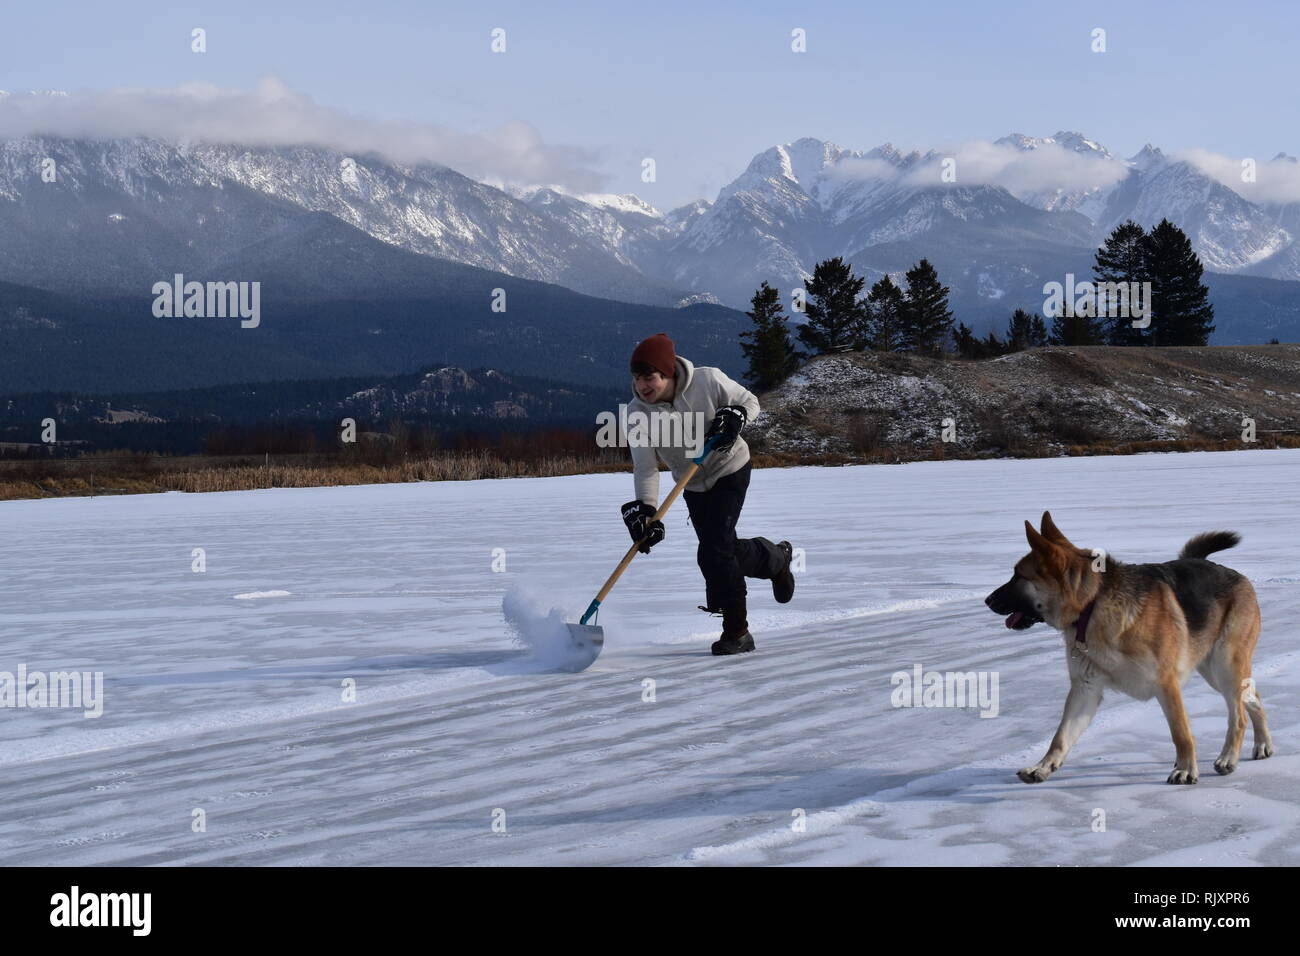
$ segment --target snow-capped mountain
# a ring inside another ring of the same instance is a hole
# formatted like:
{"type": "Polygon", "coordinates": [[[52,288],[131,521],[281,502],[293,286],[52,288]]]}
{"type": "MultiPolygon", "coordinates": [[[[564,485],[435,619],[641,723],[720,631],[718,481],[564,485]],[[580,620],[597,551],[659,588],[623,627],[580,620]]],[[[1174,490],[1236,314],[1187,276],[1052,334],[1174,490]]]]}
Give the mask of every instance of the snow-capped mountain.
{"type": "Polygon", "coordinates": [[[757,155],[739,177],[721,190],[715,202],[692,217],[655,260],[636,263],[676,285],[710,289],[729,305],[743,308],[762,280],[786,291],[803,283],[819,260],[844,255],[873,280],[884,272],[903,271],[924,256],[941,263],[955,240],[982,261],[964,259],[955,265],[972,279],[972,295],[981,282],[980,274],[1038,259],[1045,249],[1061,251],[1086,249],[1092,242],[1092,223],[1073,212],[1036,209],[1000,186],[941,182],[941,157],[935,153],[903,153],[888,144],[863,152],[808,138],[771,148],[757,155]]]}
{"type": "Polygon", "coordinates": [[[1096,154],[1102,157],[1112,158],[1110,152],[1102,145],[1085,137],[1078,132],[1061,131],[1050,137],[1031,137],[1018,133],[1013,133],[999,139],[995,143],[1010,145],[1022,150],[1031,150],[1051,145],[1057,145],[1064,149],[1085,154],[1096,154]]]}
{"type": "Polygon", "coordinates": [[[888,143],[864,151],[809,137],[764,149],[716,196],[663,213],[633,194],[575,194],[555,186],[497,188],[433,163],[407,167],[372,155],[348,155],[320,146],[280,147],[167,143],[146,139],[90,141],[44,138],[0,141],[0,279],[60,291],[132,288],[163,271],[223,262],[276,236],[291,243],[304,211],[329,216],[401,250],[560,285],[605,298],[666,306],[716,300],[742,309],[763,280],[787,293],[807,280],[818,260],[842,255],[870,279],[903,272],[923,256],[933,261],[974,327],[1017,305],[1033,306],[1045,281],[1090,271],[1093,250],[1118,223],[1130,217],[1149,227],[1167,216],[1187,232],[1209,272],[1300,280],[1300,203],[1263,204],[1251,201],[1191,163],[1149,145],[1125,161],[1080,132],[1061,131],[1044,138],[1017,133],[957,150],[956,177],[945,175],[954,158],[931,150],[905,152],[888,143]],[[41,181],[39,165],[46,156],[57,160],[60,187],[41,181]]]}
{"type": "MultiPolygon", "coordinates": [[[[1103,186],[1072,187],[1052,185],[1045,188],[1024,190],[1017,193],[1017,198],[1029,205],[1046,210],[1071,210],[1079,212],[1095,222],[1103,212],[1110,190],[1103,186]]],[[[995,145],[1007,146],[1026,153],[1055,147],[1086,160],[1118,165],[1117,161],[1105,147],[1075,132],[1061,131],[1050,137],[1030,137],[1016,132],[995,141],[995,145]]]]}
{"type": "MultiPolygon", "coordinates": [[[[380,240],[406,250],[524,278],[553,283],[602,298],[669,306],[689,300],[694,290],[670,288],[636,268],[619,251],[613,230],[579,226],[581,217],[549,215],[503,191],[474,181],[442,165],[401,166],[374,156],[349,156],[324,147],[257,147],[199,144],[171,144],[141,137],[98,142],[45,137],[0,140],[0,279],[54,289],[129,289],[164,266],[197,266],[257,241],[303,210],[328,214],[380,240]],[[41,178],[43,160],[54,159],[57,177],[50,183],[41,178]]],[[[632,214],[581,205],[595,219],[632,214]]]]}
{"type": "MultiPolygon", "coordinates": [[[[1135,167],[1126,182],[1113,195],[1097,225],[1106,231],[1127,218],[1148,226],[1166,217],[1187,234],[1206,268],[1212,271],[1232,273],[1262,263],[1294,242],[1293,235],[1278,225],[1268,211],[1244,199],[1227,187],[1184,161],[1144,162],[1144,168],[1135,167]]],[[[1279,278],[1298,278],[1300,274],[1272,276],[1279,278]]]]}
{"type": "Polygon", "coordinates": [[[900,273],[921,257],[931,258],[953,290],[953,299],[967,309],[999,311],[1009,303],[1033,305],[1045,280],[1090,272],[1093,250],[1121,221],[1131,217],[1148,228],[1166,216],[1186,231],[1209,271],[1300,280],[1300,204],[1265,206],[1251,202],[1188,161],[1169,157],[1150,144],[1128,160],[1118,159],[1105,146],[1077,132],[1061,131],[1047,138],[1013,134],[962,154],[954,182],[942,178],[946,156],[934,151],[904,153],[889,143],[864,152],[809,138],[773,147],[755,156],[743,174],[721,189],[714,203],[686,220],[658,256],[632,261],[667,282],[712,290],[727,304],[742,308],[762,280],[785,290],[801,285],[819,260],[843,255],[872,280],[885,272],[900,273]]]}
{"type": "MultiPolygon", "coordinates": [[[[560,284],[595,296],[670,304],[686,292],[657,289],[618,252],[618,232],[578,217],[538,214],[535,204],[522,202],[499,189],[476,182],[444,166],[425,165],[405,167],[371,156],[350,156],[318,147],[250,150],[225,146],[200,146],[191,154],[215,176],[236,182],[307,209],[329,213],[379,239],[409,250],[516,276],[560,284]]],[[[591,220],[617,219],[617,214],[591,204],[580,204],[591,220]]]]}
{"type": "Polygon", "coordinates": [[[598,248],[605,249],[625,266],[641,269],[636,263],[646,261],[660,241],[672,235],[674,228],[657,209],[632,195],[571,195],[553,187],[542,187],[526,191],[521,196],[532,208],[598,248]]]}
{"type": "Polygon", "coordinates": [[[821,173],[836,162],[842,153],[832,145],[809,139],[787,146],[776,146],[756,156],[740,176],[721,190],[714,204],[682,221],[682,229],[647,267],[663,269],[662,277],[678,285],[712,290],[728,305],[746,301],[763,277],[774,284],[808,272],[805,264],[816,259],[829,240],[826,210],[810,192],[816,189],[821,173]]]}

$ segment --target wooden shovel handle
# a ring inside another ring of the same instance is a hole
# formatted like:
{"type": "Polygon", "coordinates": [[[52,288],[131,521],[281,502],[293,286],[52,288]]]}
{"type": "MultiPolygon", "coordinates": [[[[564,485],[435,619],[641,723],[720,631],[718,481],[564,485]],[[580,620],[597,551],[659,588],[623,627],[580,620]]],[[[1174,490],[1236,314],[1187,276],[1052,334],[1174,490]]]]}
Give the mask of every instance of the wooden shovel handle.
{"type": "MultiPolygon", "coordinates": [[[[648,524],[661,520],[695,474],[699,467],[698,463],[692,463],[664,500],[648,524]]],[[[600,590],[595,599],[597,603],[602,602],[626,568],[631,562],[640,547],[641,541],[637,541],[632,546],[600,590]]]]}

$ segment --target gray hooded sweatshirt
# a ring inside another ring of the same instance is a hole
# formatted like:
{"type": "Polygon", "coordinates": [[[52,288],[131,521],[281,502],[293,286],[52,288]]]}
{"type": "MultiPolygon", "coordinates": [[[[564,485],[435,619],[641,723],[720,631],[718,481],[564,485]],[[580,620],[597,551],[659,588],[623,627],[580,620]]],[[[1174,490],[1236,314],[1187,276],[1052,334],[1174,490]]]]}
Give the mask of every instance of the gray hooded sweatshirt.
{"type": "MultiPolygon", "coordinates": [[[[741,406],[745,411],[747,423],[752,422],[760,412],[759,400],[750,392],[715,367],[696,367],[678,354],[675,392],[671,402],[646,403],[633,391],[633,400],[627,406],[628,425],[625,434],[633,455],[635,498],[657,508],[659,503],[659,460],[668,466],[676,483],[702,449],[704,434],[719,408],[730,405],[741,406]],[[634,440],[639,430],[633,425],[634,413],[660,413],[649,421],[659,427],[642,427],[639,432],[649,440],[649,445],[638,445],[634,440]],[[685,419],[697,412],[689,428],[685,419]]],[[[689,492],[707,492],[722,478],[739,470],[750,460],[749,449],[742,436],[727,451],[710,453],[686,487],[689,492]]]]}

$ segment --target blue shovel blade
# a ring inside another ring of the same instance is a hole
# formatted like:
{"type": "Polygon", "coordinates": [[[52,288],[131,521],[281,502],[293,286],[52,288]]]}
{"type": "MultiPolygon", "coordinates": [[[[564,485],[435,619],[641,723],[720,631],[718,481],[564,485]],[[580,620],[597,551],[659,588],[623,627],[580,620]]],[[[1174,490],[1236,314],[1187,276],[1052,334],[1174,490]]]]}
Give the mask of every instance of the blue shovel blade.
{"type": "Polygon", "coordinates": [[[567,623],[570,634],[570,643],[565,661],[561,665],[561,669],[572,672],[580,672],[590,666],[600,654],[604,643],[604,635],[603,628],[599,626],[567,623]]]}

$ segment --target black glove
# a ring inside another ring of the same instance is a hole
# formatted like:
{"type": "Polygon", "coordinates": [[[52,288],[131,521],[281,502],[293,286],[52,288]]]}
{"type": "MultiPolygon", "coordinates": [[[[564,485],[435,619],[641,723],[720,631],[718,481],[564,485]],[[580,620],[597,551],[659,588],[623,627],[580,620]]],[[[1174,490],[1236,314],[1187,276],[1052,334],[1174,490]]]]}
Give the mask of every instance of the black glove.
{"type": "Polygon", "coordinates": [[[720,436],[713,446],[713,452],[724,452],[732,446],[739,435],[747,420],[746,411],[740,406],[727,406],[720,408],[705,435],[706,440],[715,435],[720,436]]]}
{"type": "Polygon", "coordinates": [[[653,546],[663,541],[665,536],[665,529],[662,521],[651,521],[656,511],[655,508],[638,500],[626,503],[621,509],[621,514],[634,542],[641,542],[640,553],[648,553],[653,546]]]}

